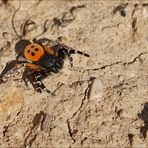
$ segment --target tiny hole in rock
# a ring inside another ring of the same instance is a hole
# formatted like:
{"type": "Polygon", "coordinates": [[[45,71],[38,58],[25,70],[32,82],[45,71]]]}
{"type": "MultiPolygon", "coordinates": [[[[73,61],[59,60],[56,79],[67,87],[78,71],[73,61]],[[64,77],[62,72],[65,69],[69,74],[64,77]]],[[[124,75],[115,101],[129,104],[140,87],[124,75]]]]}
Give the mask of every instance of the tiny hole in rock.
{"type": "Polygon", "coordinates": [[[121,9],[120,11],[120,15],[124,17],[126,16],[126,12],[125,9],[121,9]]]}

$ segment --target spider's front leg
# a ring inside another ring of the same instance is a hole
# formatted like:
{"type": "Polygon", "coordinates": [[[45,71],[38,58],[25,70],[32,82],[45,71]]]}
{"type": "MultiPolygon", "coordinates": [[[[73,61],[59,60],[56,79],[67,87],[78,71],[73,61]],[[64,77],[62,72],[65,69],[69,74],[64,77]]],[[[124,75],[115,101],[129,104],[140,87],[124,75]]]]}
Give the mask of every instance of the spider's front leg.
{"type": "Polygon", "coordinates": [[[66,53],[66,54],[68,58],[70,63],[70,67],[73,67],[73,60],[72,56],[66,53]]]}
{"type": "Polygon", "coordinates": [[[60,58],[62,54],[64,58],[66,56],[67,56],[70,62],[70,66],[73,67],[73,61],[72,54],[78,54],[82,55],[86,57],[89,57],[89,55],[84,52],[77,50],[74,49],[64,44],[60,43],[59,42],[59,46],[58,53],[60,53],[60,58]]]}

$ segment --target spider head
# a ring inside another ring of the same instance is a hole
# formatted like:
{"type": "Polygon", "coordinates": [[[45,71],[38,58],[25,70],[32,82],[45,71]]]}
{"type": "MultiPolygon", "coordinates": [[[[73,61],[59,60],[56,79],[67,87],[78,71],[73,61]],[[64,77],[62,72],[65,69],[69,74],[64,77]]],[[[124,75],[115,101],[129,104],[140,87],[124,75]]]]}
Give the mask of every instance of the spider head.
{"type": "Polygon", "coordinates": [[[22,39],[23,40],[19,40],[15,45],[15,50],[17,54],[23,54],[24,52],[24,50],[26,47],[27,46],[32,43],[28,40],[22,39]]]}

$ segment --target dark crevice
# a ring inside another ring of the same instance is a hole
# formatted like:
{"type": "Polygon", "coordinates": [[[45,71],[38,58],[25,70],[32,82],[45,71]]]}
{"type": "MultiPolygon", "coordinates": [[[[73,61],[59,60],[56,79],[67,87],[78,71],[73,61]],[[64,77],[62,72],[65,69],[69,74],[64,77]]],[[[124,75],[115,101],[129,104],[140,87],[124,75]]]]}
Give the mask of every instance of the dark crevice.
{"type": "Polygon", "coordinates": [[[87,71],[96,71],[106,69],[107,67],[111,67],[119,64],[124,65],[122,66],[133,64],[137,61],[137,58],[142,64],[143,61],[141,57],[143,55],[148,54],[148,52],[143,52],[141,53],[137,56],[131,61],[128,62],[124,62],[118,61],[114,63],[105,65],[97,68],[89,69],[84,70],[83,73],[87,71]]]}
{"type": "Polygon", "coordinates": [[[138,117],[142,120],[143,120],[144,124],[145,125],[140,128],[140,133],[141,133],[143,138],[145,139],[147,135],[148,127],[148,103],[147,101],[144,105],[144,107],[141,113],[137,115],[139,116],[138,117]]]}
{"type": "Polygon", "coordinates": [[[73,140],[73,145],[75,143],[75,139],[74,139],[72,131],[69,120],[67,118],[67,125],[69,134],[72,140],[73,140]]]}
{"type": "Polygon", "coordinates": [[[84,96],[81,102],[80,107],[76,110],[78,111],[74,112],[73,117],[72,115],[71,120],[80,110],[83,106],[84,105],[84,101],[87,99],[89,99],[90,94],[92,85],[94,81],[96,78],[95,77],[91,77],[89,81],[88,79],[88,87],[86,89],[84,93],[84,96]]]}
{"type": "Polygon", "coordinates": [[[28,135],[27,136],[24,141],[24,147],[29,146],[33,145],[32,144],[35,140],[37,136],[37,128],[38,128],[40,124],[41,128],[40,126],[41,131],[43,127],[42,126],[42,125],[47,115],[42,111],[39,112],[39,113],[35,115],[32,122],[33,124],[30,130],[29,131],[28,135]]]}
{"type": "Polygon", "coordinates": [[[88,100],[90,95],[92,84],[93,86],[93,83],[96,78],[94,77],[90,77],[90,79],[88,81],[88,85],[86,89],[85,88],[84,96],[81,102],[80,106],[77,110],[77,111],[73,113],[72,117],[69,119],[67,119],[67,125],[69,133],[70,136],[73,141],[73,145],[75,142],[75,140],[73,136],[74,135],[77,133],[77,130],[72,131],[70,124],[70,120],[73,118],[74,118],[75,115],[80,111],[84,104],[84,102],[87,98],[88,100]]]}
{"type": "Polygon", "coordinates": [[[81,145],[83,145],[83,143],[89,138],[85,137],[84,138],[81,142],[81,145]]]}
{"type": "Polygon", "coordinates": [[[120,64],[122,62],[117,62],[107,65],[105,65],[99,68],[100,69],[104,69],[108,67],[112,67],[111,66],[120,64]]]}
{"type": "Polygon", "coordinates": [[[9,0],[2,0],[2,2],[6,5],[7,5],[9,0]]]}
{"type": "Polygon", "coordinates": [[[142,6],[144,7],[148,6],[148,3],[143,3],[142,6]]]}
{"type": "Polygon", "coordinates": [[[134,8],[131,15],[132,22],[131,26],[132,24],[132,41],[134,42],[135,41],[135,37],[137,33],[137,27],[138,29],[137,22],[137,18],[134,16],[136,11],[138,10],[138,4],[134,4],[134,8]]]}
{"type": "Polygon", "coordinates": [[[32,140],[31,138],[28,145],[29,145],[30,148],[32,145],[32,143],[36,140],[37,134],[36,134],[32,137],[32,140]]]}
{"type": "Polygon", "coordinates": [[[116,118],[121,118],[121,115],[123,111],[123,109],[118,109],[117,105],[115,108],[116,117],[114,118],[118,119],[116,118]]]}
{"type": "Polygon", "coordinates": [[[122,64],[122,62],[120,61],[118,62],[117,62],[110,64],[104,65],[100,67],[91,69],[87,69],[83,71],[83,73],[87,71],[96,71],[106,69],[107,67],[111,67],[115,65],[122,64]]]}
{"type": "Polygon", "coordinates": [[[35,4],[36,6],[40,4],[42,0],[37,0],[39,1],[35,4]]]}
{"type": "Polygon", "coordinates": [[[141,53],[137,56],[131,61],[123,63],[123,65],[129,65],[135,63],[138,58],[141,63],[142,61],[141,56],[145,54],[148,54],[148,52],[144,52],[142,53],[141,53]]]}
{"type": "Polygon", "coordinates": [[[77,5],[79,6],[74,6],[70,8],[69,12],[72,14],[73,14],[75,10],[82,8],[84,8],[87,6],[83,5],[77,5]]]}
{"type": "Polygon", "coordinates": [[[74,15],[74,11],[76,11],[78,9],[85,8],[85,5],[79,5],[77,6],[72,6],[69,10],[68,12],[63,13],[61,17],[54,17],[53,20],[53,25],[51,26],[52,30],[54,26],[59,27],[65,27],[70,23],[75,20],[76,16],[74,15]]]}
{"type": "Polygon", "coordinates": [[[133,17],[132,22],[132,36],[134,42],[135,40],[135,36],[137,32],[137,18],[135,17],[133,17]]]}
{"type": "Polygon", "coordinates": [[[35,115],[34,119],[33,120],[33,124],[32,129],[33,129],[38,126],[39,126],[40,122],[41,124],[41,130],[42,128],[42,124],[44,121],[47,115],[48,114],[46,114],[42,111],[40,111],[40,113],[35,115]]]}
{"type": "Polygon", "coordinates": [[[121,16],[125,17],[126,16],[126,12],[125,9],[128,5],[128,3],[124,4],[121,4],[117,6],[113,9],[113,14],[114,14],[118,13],[116,12],[119,11],[121,16]]]}
{"type": "Polygon", "coordinates": [[[4,126],[3,134],[3,138],[5,136],[7,131],[8,131],[8,126],[4,126]]]}
{"type": "Polygon", "coordinates": [[[129,133],[128,136],[129,141],[130,145],[131,148],[133,144],[133,139],[134,135],[131,133],[129,133]]]}

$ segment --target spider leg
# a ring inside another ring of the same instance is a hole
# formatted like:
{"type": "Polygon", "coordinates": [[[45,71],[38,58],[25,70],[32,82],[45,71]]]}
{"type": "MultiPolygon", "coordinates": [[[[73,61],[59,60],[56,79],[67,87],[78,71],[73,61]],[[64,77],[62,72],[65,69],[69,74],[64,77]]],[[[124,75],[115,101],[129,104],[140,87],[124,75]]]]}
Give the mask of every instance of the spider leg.
{"type": "Polygon", "coordinates": [[[66,53],[65,52],[65,56],[66,54],[70,62],[70,67],[73,67],[73,59],[71,55],[66,53]]]}
{"type": "Polygon", "coordinates": [[[78,50],[72,49],[74,48],[68,47],[68,46],[64,44],[60,44],[60,49],[64,51],[62,52],[64,52],[70,55],[73,54],[78,54],[88,57],[91,55],[89,55],[84,52],[78,50]]]}
{"type": "Polygon", "coordinates": [[[27,81],[25,80],[27,77],[28,81],[30,81],[30,82],[34,88],[37,92],[42,93],[42,91],[44,91],[52,95],[54,95],[54,93],[53,93],[49,90],[48,90],[41,80],[42,78],[42,76],[39,72],[35,71],[31,71],[27,69],[26,70],[24,73],[24,77],[25,79],[24,78],[25,82],[27,81]]]}
{"type": "Polygon", "coordinates": [[[33,83],[36,85],[37,85],[37,89],[41,90],[41,92],[44,91],[54,96],[55,96],[55,94],[46,88],[46,87],[41,80],[42,76],[42,75],[39,74],[41,73],[37,73],[36,77],[35,75],[36,80],[37,81],[33,83]]]}
{"type": "Polygon", "coordinates": [[[0,77],[4,76],[7,72],[16,66],[16,60],[13,60],[9,62],[5,65],[7,66],[5,67],[0,75],[0,77]]]}
{"type": "Polygon", "coordinates": [[[27,85],[27,81],[29,81],[32,85],[36,91],[41,93],[42,92],[40,88],[39,90],[37,83],[35,82],[37,81],[35,75],[33,71],[26,69],[23,74],[22,80],[23,79],[26,85],[27,85]]]}
{"type": "Polygon", "coordinates": [[[68,56],[70,62],[70,66],[73,67],[73,58],[70,56],[68,56]]]}
{"type": "Polygon", "coordinates": [[[85,53],[78,50],[76,50],[72,48],[67,46],[68,45],[62,44],[59,43],[58,47],[57,45],[58,49],[58,56],[63,58],[64,60],[65,56],[67,56],[70,62],[70,66],[73,67],[73,59],[71,55],[74,54],[79,54],[84,56],[89,57],[89,55],[85,53]]]}
{"type": "Polygon", "coordinates": [[[27,87],[28,87],[28,81],[27,76],[28,76],[27,74],[27,70],[26,70],[23,72],[22,79],[27,87]]]}
{"type": "Polygon", "coordinates": [[[40,90],[40,92],[44,91],[54,96],[55,96],[55,94],[46,88],[46,87],[41,80],[37,80],[37,81],[33,83],[38,86],[37,87],[36,89],[40,90]]]}
{"type": "Polygon", "coordinates": [[[7,78],[11,77],[11,75],[15,72],[17,72],[17,66],[16,68],[17,64],[17,61],[15,60],[11,60],[13,61],[8,62],[3,70],[0,75],[0,85],[3,81],[4,83],[7,79],[7,78]]]}
{"type": "MultiPolygon", "coordinates": [[[[60,60],[63,60],[65,58],[65,54],[67,56],[70,62],[70,67],[73,67],[73,59],[70,53],[66,51],[66,50],[62,48],[62,50],[60,50],[59,49],[58,56],[60,56],[60,60]]],[[[61,47],[59,48],[61,49],[61,47]]]]}

